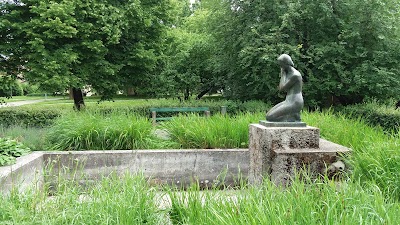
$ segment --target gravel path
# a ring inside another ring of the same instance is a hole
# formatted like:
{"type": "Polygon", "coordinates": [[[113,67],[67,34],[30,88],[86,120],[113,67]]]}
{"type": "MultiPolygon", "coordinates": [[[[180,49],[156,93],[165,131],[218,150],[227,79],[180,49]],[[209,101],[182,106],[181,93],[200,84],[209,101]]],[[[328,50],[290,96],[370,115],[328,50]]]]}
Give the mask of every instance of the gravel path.
{"type": "Polygon", "coordinates": [[[23,105],[39,103],[40,102],[48,101],[59,100],[63,98],[52,98],[50,99],[45,99],[31,100],[19,101],[15,102],[11,102],[0,104],[0,108],[5,107],[14,107],[23,105]]]}

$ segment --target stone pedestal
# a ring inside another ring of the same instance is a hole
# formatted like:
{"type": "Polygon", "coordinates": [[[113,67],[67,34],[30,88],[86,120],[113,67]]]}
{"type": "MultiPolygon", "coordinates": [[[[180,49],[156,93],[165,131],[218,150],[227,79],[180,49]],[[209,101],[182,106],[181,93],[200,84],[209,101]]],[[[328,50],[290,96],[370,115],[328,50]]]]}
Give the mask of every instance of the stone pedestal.
{"type": "Polygon", "coordinates": [[[319,129],[314,127],[306,126],[289,127],[285,125],[285,127],[281,127],[275,123],[271,125],[261,122],[261,124],[251,124],[249,128],[249,150],[250,156],[249,183],[254,184],[261,184],[262,180],[269,177],[275,184],[285,186],[290,184],[291,177],[293,177],[296,171],[303,169],[308,169],[312,174],[324,173],[327,166],[336,161],[338,153],[344,153],[350,151],[347,148],[319,138],[319,129]]]}

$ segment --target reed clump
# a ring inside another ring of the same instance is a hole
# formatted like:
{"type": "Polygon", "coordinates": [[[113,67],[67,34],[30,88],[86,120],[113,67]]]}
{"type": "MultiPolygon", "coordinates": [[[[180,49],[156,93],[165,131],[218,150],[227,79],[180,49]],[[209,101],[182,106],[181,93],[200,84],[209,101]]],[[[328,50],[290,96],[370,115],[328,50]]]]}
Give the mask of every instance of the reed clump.
{"type": "Polygon", "coordinates": [[[101,150],[112,149],[116,150],[129,149],[145,149],[149,147],[149,138],[151,134],[152,127],[147,118],[142,117],[130,114],[114,112],[109,114],[105,114],[97,112],[73,112],[62,116],[55,122],[53,126],[49,128],[46,138],[50,150],[101,150]]]}

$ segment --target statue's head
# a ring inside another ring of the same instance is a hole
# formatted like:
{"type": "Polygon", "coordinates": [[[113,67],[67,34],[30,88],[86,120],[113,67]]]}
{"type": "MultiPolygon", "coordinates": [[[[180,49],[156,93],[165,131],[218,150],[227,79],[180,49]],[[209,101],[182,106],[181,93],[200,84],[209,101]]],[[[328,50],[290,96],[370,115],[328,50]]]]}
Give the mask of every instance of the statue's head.
{"type": "Polygon", "coordinates": [[[290,65],[290,66],[294,67],[294,64],[290,56],[286,54],[283,54],[279,56],[277,60],[278,60],[278,63],[282,66],[286,65],[290,65]]]}

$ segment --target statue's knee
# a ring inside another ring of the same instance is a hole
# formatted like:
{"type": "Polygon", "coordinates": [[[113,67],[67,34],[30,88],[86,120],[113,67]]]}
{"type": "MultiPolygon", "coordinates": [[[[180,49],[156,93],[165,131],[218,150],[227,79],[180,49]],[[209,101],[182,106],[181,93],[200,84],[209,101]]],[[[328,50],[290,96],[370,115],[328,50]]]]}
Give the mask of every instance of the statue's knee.
{"type": "Polygon", "coordinates": [[[277,117],[273,115],[275,114],[267,114],[266,116],[266,120],[269,121],[273,122],[277,120],[277,117]]]}

